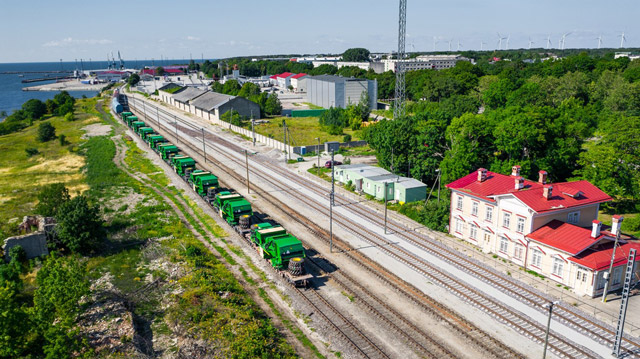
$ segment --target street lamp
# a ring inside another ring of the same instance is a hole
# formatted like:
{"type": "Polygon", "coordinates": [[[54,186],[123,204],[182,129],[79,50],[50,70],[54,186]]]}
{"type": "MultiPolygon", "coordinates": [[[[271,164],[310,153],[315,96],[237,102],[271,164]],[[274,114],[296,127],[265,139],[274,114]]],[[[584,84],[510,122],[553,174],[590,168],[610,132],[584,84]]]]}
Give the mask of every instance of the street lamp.
{"type": "Polygon", "coordinates": [[[559,301],[551,301],[548,303],[543,305],[542,307],[544,308],[548,308],[549,315],[548,316],[548,320],[545,337],[545,342],[543,352],[543,357],[541,358],[545,359],[546,357],[546,353],[548,344],[548,340],[550,328],[551,320],[553,309],[555,305],[559,304],[559,301]]]}

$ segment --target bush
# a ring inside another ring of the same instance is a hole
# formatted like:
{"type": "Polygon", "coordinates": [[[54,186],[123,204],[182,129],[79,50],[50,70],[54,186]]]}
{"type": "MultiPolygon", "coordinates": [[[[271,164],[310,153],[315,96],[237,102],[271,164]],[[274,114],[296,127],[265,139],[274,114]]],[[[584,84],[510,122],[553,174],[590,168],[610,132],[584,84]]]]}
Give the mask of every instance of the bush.
{"type": "Polygon", "coordinates": [[[638,216],[630,218],[625,218],[622,223],[622,230],[625,231],[635,232],[640,231],[640,215],[638,215],[638,216]]]}
{"type": "Polygon", "coordinates": [[[37,140],[40,142],[46,142],[51,140],[55,138],[56,136],[55,131],[55,127],[48,122],[44,122],[39,125],[38,129],[37,140]]]}
{"type": "Polygon", "coordinates": [[[64,119],[67,121],[74,121],[75,119],[73,112],[68,112],[64,115],[64,119]]]}
{"type": "Polygon", "coordinates": [[[41,188],[37,196],[38,202],[35,209],[36,213],[47,217],[56,216],[58,210],[65,202],[69,201],[70,197],[68,190],[62,183],[51,183],[53,184],[46,185],[41,188]]]}
{"type": "Polygon", "coordinates": [[[347,134],[343,136],[343,142],[350,142],[352,140],[352,136],[349,134],[347,134]]]}
{"type": "Polygon", "coordinates": [[[87,254],[93,251],[104,237],[104,231],[102,218],[100,216],[100,211],[99,206],[90,204],[86,196],[80,195],[62,204],[57,212],[58,227],[57,232],[58,238],[62,245],[73,252],[77,252],[83,254],[87,254]]]}
{"type": "Polygon", "coordinates": [[[66,140],[66,136],[63,134],[62,133],[59,137],[59,141],[61,146],[63,146],[67,144],[68,142],[66,140]]]}
{"type": "Polygon", "coordinates": [[[38,154],[40,152],[35,148],[26,148],[25,151],[27,155],[27,157],[31,157],[38,154]]]}

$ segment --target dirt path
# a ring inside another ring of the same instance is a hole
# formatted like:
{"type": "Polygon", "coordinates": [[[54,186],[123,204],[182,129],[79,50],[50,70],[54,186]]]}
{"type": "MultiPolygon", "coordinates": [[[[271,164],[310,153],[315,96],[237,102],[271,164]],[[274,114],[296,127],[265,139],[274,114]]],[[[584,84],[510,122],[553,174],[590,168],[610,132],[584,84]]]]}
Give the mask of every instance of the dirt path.
{"type": "MultiPolygon", "coordinates": [[[[245,259],[229,253],[239,265],[235,266],[230,265],[226,260],[214,247],[210,241],[217,237],[207,229],[185,200],[179,197],[175,197],[167,191],[161,190],[156,187],[154,181],[145,174],[134,171],[125,162],[127,146],[123,139],[128,131],[118,123],[114,123],[115,135],[111,137],[116,146],[116,153],[113,160],[117,167],[124,171],[127,175],[137,180],[162,198],[165,203],[169,204],[180,220],[207,249],[233,274],[250,296],[271,319],[273,324],[286,338],[287,342],[291,344],[300,357],[309,358],[316,356],[313,352],[301,343],[298,339],[286,326],[259,294],[256,287],[247,282],[239,269],[249,267],[244,265],[245,259]],[[190,223],[182,209],[168,197],[173,197],[184,209],[200,229],[206,233],[206,238],[190,223]]],[[[177,188],[184,184],[181,178],[165,168],[165,174],[177,188]]],[[[289,308],[281,308],[280,312],[286,315],[289,322],[294,323],[298,320],[291,316],[289,308]]],[[[103,111],[101,100],[96,105],[96,109],[101,113],[106,122],[111,122],[108,115],[103,111]]],[[[132,138],[136,144],[148,154],[147,146],[138,138],[134,135],[132,138]]],[[[270,298],[274,298],[279,295],[266,285],[262,285],[261,288],[268,293],[270,298]]],[[[251,271],[245,271],[256,283],[261,283],[263,279],[251,271]]],[[[157,156],[147,156],[158,167],[165,167],[159,161],[157,156]]],[[[314,343],[318,349],[322,351],[321,343],[314,343]]],[[[213,217],[217,222],[218,218],[213,217]]]]}

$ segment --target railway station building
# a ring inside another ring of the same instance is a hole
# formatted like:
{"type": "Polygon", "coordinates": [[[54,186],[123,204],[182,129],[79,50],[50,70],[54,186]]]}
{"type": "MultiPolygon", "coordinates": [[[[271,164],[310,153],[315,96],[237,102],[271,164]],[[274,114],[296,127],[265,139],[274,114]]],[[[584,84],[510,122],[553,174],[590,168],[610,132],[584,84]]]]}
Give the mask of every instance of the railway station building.
{"type": "MultiPolygon", "coordinates": [[[[611,228],[606,231],[598,219],[599,205],[613,199],[588,181],[577,181],[551,184],[547,182],[547,171],[540,171],[538,181],[529,181],[520,176],[520,166],[513,166],[511,176],[488,171],[482,168],[447,185],[451,192],[451,200],[449,234],[478,246],[484,253],[493,253],[526,269],[534,271],[572,289],[578,294],[593,297],[602,294],[605,281],[604,277],[613,251],[613,242],[622,222],[623,218],[614,216],[611,228]]],[[[615,290],[621,287],[630,248],[640,249],[640,242],[627,236],[621,236],[620,245],[617,249],[610,289],[615,290]]],[[[640,273],[640,269],[636,264],[636,273],[640,273]]],[[[640,255],[635,260],[640,261],[640,255]]]]}

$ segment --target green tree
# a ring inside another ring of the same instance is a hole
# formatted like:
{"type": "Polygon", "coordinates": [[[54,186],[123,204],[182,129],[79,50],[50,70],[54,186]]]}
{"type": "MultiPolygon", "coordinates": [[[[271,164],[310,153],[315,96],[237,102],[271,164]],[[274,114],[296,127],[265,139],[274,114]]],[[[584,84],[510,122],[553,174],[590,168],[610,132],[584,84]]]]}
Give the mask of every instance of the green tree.
{"type": "Polygon", "coordinates": [[[133,73],[127,80],[127,82],[130,86],[134,86],[140,81],[140,77],[137,73],[133,73]]]}
{"type": "Polygon", "coordinates": [[[233,110],[229,111],[228,111],[221,115],[221,120],[224,121],[231,123],[232,125],[239,126],[243,126],[243,125],[246,120],[247,119],[240,115],[237,111],[233,110]]]}
{"type": "MultiPolygon", "coordinates": [[[[340,108],[331,107],[327,110],[323,112],[319,118],[319,123],[323,130],[332,135],[342,135],[344,127],[349,126],[349,115],[347,110],[340,108]]],[[[356,106],[351,106],[351,110],[352,108],[355,112],[356,106]]]]}
{"type": "Polygon", "coordinates": [[[33,120],[38,120],[47,113],[47,106],[41,101],[37,99],[31,99],[23,104],[22,108],[27,116],[28,117],[33,120]]]}
{"type": "Polygon", "coordinates": [[[245,82],[240,90],[237,95],[241,97],[243,97],[247,99],[251,99],[254,95],[255,96],[259,95],[261,91],[259,86],[253,83],[249,82],[245,82]]]}
{"type": "Polygon", "coordinates": [[[268,115],[274,116],[276,115],[280,115],[282,111],[282,106],[280,101],[276,93],[271,93],[266,100],[264,108],[264,112],[268,115]]]}
{"type": "Polygon", "coordinates": [[[362,48],[350,48],[343,53],[342,57],[343,61],[350,62],[368,62],[370,53],[368,49],[362,48]]]}
{"type": "Polygon", "coordinates": [[[57,233],[57,237],[63,246],[73,252],[87,254],[93,251],[104,237],[103,221],[100,215],[100,208],[96,205],[91,205],[88,201],[87,197],[81,195],[62,203],[57,212],[56,218],[58,223],[57,233]]]}
{"type": "Polygon", "coordinates": [[[89,293],[89,282],[85,277],[85,267],[74,257],[58,257],[52,253],[38,272],[36,279],[37,288],[34,294],[34,305],[31,311],[35,320],[44,339],[43,350],[47,359],[70,357],[72,353],[82,350],[82,343],[76,321],[81,309],[79,302],[82,297],[89,293]]]}
{"type": "Polygon", "coordinates": [[[30,328],[29,317],[23,310],[17,297],[18,294],[9,283],[0,281],[0,316],[2,319],[2,325],[0,325],[0,358],[15,358],[22,357],[27,348],[28,344],[27,335],[30,328]]]}
{"type": "Polygon", "coordinates": [[[222,93],[233,96],[237,96],[241,89],[241,87],[238,82],[237,80],[226,80],[224,84],[222,93]]]}
{"type": "Polygon", "coordinates": [[[54,183],[42,186],[37,196],[38,202],[35,209],[36,213],[48,217],[56,216],[61,206],[65,203],[70,200],[70,196],[68,190],[63,183],[54,183]]]}
{"type": "Polygon", "coordinates": [[[43,122],[38,126],[37,139],[40,142],[47,142],[55,138],[56,138],[55,128],[51,123],[47,122],[43,122]]]}
{"type": "Polygon", "coordinates": [[[162,66],[158,66],[155,70],[155,74],[158,76],[163,76],[165,73],[165,71],[163,67],[162,66]]]}

